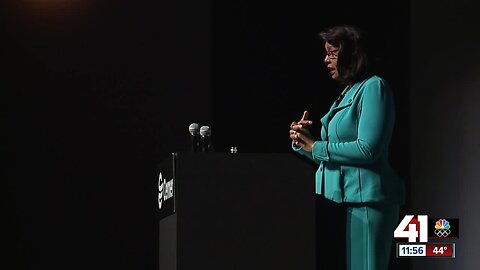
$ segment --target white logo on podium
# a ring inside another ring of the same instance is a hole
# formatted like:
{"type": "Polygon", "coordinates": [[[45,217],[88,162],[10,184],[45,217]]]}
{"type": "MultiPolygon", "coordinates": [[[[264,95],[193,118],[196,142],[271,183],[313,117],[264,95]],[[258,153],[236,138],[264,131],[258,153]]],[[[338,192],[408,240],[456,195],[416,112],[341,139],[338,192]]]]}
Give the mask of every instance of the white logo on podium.
{"type": "Polygon", "coordinates": [[[158,200],[159,210],[160,208],[161,210],[163,201],[165,201],[173,197],[173,191],[174,193],[173,186],[173,179],[169,180],[171,181],[165,181],[167,180],[163,178],[161,171],[159,175],[158,186],[159,191],[158,196],[158,200]]]}

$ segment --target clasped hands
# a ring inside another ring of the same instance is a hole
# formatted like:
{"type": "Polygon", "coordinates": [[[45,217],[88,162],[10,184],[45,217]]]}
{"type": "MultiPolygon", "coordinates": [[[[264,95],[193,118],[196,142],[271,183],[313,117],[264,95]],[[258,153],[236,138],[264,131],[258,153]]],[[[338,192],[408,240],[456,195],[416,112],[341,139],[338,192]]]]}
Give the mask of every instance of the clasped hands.
{"type": "Polygon", "coordinates": [[[308,111],[304,111],[302,118],[297,122],[292,122],[290,126],[290,137],[295,145],[303,149],[308,152],[311,152],[313,145],[315,141],[307,128],[312,125],[312,121],[308,119],[308,111]]]}

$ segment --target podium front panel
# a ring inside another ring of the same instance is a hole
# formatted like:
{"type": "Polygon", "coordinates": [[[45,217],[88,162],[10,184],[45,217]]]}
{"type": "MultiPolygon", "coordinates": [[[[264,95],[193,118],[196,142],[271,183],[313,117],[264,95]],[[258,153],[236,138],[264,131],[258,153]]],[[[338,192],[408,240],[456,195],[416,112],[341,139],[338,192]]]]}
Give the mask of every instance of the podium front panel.
{"type": "MultiPolygon", "coordinates": [[[[176,235],[176,269],[315,269],[315,210],[314,167],[304,160],[292,154],[232,154],[210,153],[178,153],[173,156],[175,181],[175,209],[176,227],[174,232],[169,232],[176,235]]],[[[170,233],[161,229],[160,234],[170,233]]]]}

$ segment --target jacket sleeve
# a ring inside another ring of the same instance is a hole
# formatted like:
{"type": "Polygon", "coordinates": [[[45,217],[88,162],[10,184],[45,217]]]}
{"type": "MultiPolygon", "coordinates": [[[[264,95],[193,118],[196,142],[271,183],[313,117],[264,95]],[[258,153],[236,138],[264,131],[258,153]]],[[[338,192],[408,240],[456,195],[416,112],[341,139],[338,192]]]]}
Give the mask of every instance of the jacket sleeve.
{"type": "Polygon", "coordinates": [[[394,112],[394,107],[393,97],[387,85],[381,80],[377,80],[365,85],[363,90],[360,94],[359,109],[358,134],[357,139],[353,141],[343,142],[339,142],[317,141],[313,146],[311,157],[315,162],[325,161],[330,162],[352,164],[366,164],[375,162],[384,150],[391,136],[393,130],[394,112]]]}
{"type": "MultiPolygon", "coordinates": [[[[292,143],[292,149],[298,153],[303,155],[314,161],[314,162],[318,164],[322,161],[319,159],[315,159],[312,154],[314,152],[309,152],[304,150],[304,149],[300,147],[295,145],[293,140],[292,143]]],[[[315,145],[317,142],[314,143],[314,144],[315,145]]]]}

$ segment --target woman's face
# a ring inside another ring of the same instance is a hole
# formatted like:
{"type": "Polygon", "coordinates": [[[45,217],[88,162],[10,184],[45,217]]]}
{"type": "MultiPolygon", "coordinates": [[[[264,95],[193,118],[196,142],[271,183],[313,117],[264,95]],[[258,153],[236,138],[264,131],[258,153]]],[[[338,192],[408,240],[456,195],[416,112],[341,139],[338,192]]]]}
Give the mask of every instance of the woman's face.
{"type": "Polygon", "coordinates": [[[324,61],[327,66],[327,69],[331,77],[335,80],[339,80],[339,74],[337,68],[337,63],[338,53],[339,49],[336,47],[327,42],[325,42],[325,57],[324,61]]]}

